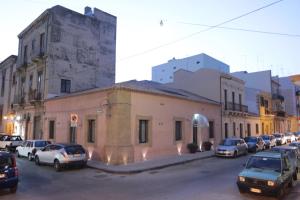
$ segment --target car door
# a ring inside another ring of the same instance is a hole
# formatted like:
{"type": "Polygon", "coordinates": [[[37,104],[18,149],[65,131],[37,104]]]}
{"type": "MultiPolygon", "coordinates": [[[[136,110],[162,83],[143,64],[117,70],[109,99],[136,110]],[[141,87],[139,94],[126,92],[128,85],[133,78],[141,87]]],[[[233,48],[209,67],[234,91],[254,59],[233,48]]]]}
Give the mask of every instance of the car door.
{"type": "Polygon", "coordinates": [[[51,145],[49,145],[47,146],[38,153],[39,158],[40,162],[45,163],[49,163],[49,158],[48,158],[50,153],[51,145]]]}
{"type": "Polygon", "coordinates": [[[18,148],[17,147],[18,153],[20,156],[24,156],[25,155],[24,150],[28,142],[27,140],[26,142],[25,142],[20,146],[18,148]]]}

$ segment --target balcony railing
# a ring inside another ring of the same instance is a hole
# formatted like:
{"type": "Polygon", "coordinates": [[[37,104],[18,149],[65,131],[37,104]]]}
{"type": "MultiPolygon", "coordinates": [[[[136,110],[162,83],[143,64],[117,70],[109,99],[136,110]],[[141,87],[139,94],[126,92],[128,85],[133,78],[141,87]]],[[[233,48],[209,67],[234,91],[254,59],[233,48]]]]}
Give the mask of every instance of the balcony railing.
{"type": "Polygon", "coordinates": [[[30,89],[28,95],[28,100],[31,102],[36,101],[40,101],[42,96],[40,91],[39,93],[36,89],[30,89]]]}
{"type": "Polygon", "coordinates": [[[284,96],[283,96],[279,94],[272,94],[272,98],[273,100],[277,100],[284,101],[284,96]]]}
{"type": "Polygon", "coordinates": [[[227,104],[225,104],[225,110],[231,111],[244,112],[248,112],[248,106],[240,104],[233,103],[231,102],[227,102],[227,104]]]}

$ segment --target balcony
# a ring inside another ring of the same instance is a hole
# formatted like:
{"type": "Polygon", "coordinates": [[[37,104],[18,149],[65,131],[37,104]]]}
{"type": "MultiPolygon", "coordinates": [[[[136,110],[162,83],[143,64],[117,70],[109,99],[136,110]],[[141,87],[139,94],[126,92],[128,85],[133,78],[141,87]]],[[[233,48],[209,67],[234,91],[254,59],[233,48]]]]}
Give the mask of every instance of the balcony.
{"type": "Polygon", "coordinates": [[[41,101],[42,97],[41,92],[39,92],[35,89],[30,89],[28,95],[28,99],[30,103],[33,103],[37,101],[41,101]]]}
{"type": "Polygon", "coordinates": [[[227,106],[225,103],[225,110],[230,111],[234,111],[246,113],[248,112],[248,106],[240,104],[233,103],[231,102],[227,102],[227,106]]]}
{"type": "Polygon", "coordinates": [[[39,62],[42,58],[43,60],[44,55],[45,55],[44,51],[40,51],[38,52],[34,52],[32,56],[31,57],[32,62],[39,62]]]}
{"type": "Polygon", "coordinates": [[[275,111],[272,113],[276,116],[281,117],[285,117],[285,113],[286,115],[285,111],[275,111]]]}
{"type": "Polygon", "coordinates": [[[23,106],[25,103],[25,94],[24,96],[16,95],[15,95],[13,100],[13,104],[12,107],[15,108],[19,106],[23,106]]]}
{"type": "Polygon", "coordinates": [[[283,96],[279,94],[272,94],[272,98],[273,100],[277,100],[284,101],[284,96],[283,96]]]}

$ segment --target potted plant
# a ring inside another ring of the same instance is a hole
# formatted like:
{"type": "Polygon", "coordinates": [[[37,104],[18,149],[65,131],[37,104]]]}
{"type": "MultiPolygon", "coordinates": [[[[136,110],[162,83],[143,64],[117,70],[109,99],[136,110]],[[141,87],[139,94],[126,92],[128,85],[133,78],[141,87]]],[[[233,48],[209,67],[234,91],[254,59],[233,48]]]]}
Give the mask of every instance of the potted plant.
{"type": "Polygon", "coordinates": [[[204,141],[206,142],[203,142],[202,147],[203,147],[205,151],[210,151],[211,149],[212,143],[208,141],[204,141]]]}
{"type": "Polygon", "coordinates": [[[194,153],[198,150],[199,146],[195,143],[190,143],[188,144],[187,145],[188,150],[189,148],[190,153],[194,153]]]}

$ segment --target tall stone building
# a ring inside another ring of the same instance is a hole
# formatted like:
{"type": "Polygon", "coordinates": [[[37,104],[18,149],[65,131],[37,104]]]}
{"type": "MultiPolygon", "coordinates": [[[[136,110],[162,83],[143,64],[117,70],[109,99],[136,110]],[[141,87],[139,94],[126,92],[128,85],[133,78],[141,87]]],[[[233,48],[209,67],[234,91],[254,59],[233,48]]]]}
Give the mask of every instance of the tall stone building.
{"type": "Polygon", "coordinates": [[[12,75],[14,81],[12,85],[13,102],[12,103],[12,110],[15,114],[15,134],[19,134],[25,138],[32,138],[37,139],[43,137],[44,108],[44,100],[53,97],[98,87],[106,87],[115,83],[115,66],[116,44],[116,17],[100,10],[96,8],[92,9],[88,7],[85,8],[85,13],[81,14],[58,5],[46,10],[18,35],[19,39],[19,49],[17,62],[12,75]]]}

